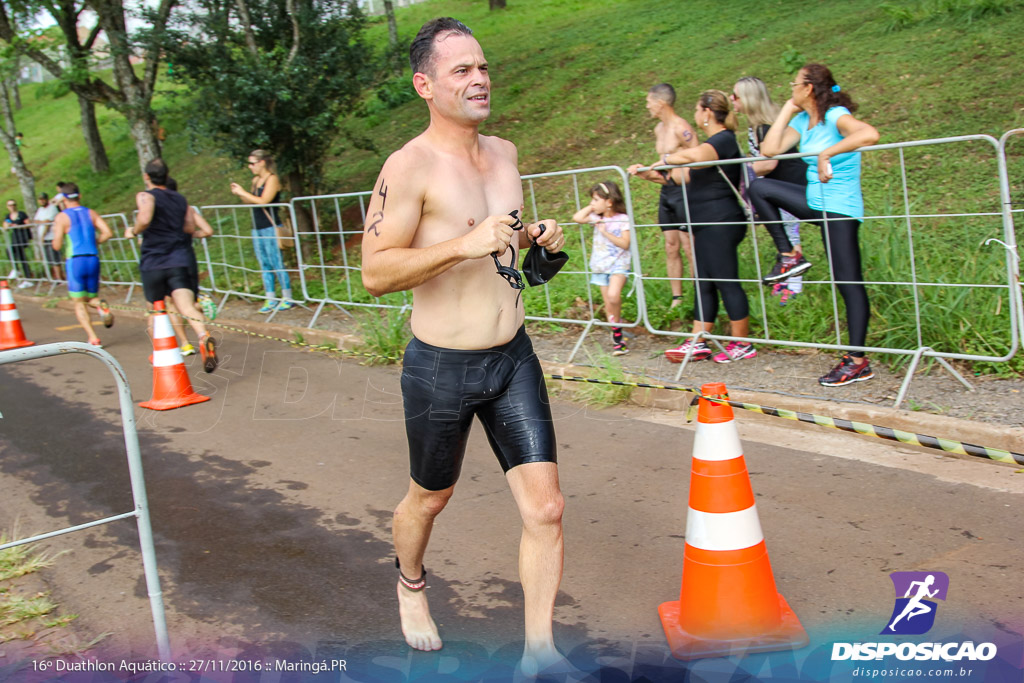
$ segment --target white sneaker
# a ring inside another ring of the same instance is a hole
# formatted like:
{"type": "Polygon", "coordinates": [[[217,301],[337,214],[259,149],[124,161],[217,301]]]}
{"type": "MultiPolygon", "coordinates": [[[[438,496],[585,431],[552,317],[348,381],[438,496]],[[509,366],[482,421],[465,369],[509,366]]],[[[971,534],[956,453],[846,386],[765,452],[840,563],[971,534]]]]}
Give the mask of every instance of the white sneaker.
{"type": "Polygon", "coordinates": [[[10,280],[16,279],[18,274],[16,270],[17,269],[12,269],[8,275],[7,274],[7,279],[10,280]]]}
{"type": "Polygon", "coordinates": [[[28,288],[33,286],[33,282],[22,280],[17,286],[18,289],[23,289],[28,288]]]}

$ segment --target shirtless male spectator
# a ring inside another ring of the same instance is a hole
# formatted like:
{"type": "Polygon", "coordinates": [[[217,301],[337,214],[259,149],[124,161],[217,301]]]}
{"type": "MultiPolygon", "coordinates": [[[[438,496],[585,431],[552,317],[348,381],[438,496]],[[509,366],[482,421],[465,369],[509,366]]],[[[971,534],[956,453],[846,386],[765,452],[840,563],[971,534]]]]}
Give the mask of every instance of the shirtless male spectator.
{"type": "Polygon", "coordinates": [[[411,325],[414,336],[405,353],[401,380],[410,454],[411,482],[393,517],[393,533],[400,574],[397,589],[401,627],[408,645],[421,651],[439,650],[443,645],[427,605],[423,559],[435,517],[446,507],[458,478],[473,417],[478,416],[505,475],[522,519],[519,570],[525,601],[525,650],[518,668],[526,677],[568,664],[554,647],[552,632],[553,606],[562,575],[563,550],[562,529],[563,497],[559,488],[554,433],[542,372],[524,325],[524,310],[514,278],[498,275],[492,254],[515,265],[530,236],[552,253],[565,243],[561,228],[552,220],[523,227],[511,212],[522,210],[523,197],[515,145],[503,139],[479,134],[478,128],[490,114],[490,82],[486,58],[470,29],[453,18],[438,18],[424,24],[410,47],[414,89],[426,102],[430,116],[429,128],[386,159],[368,207],[363,243],[363,283],[374,296],[402,290],[413,290],[411,325]]]}
{"type": "MultiPolygon", "coordinates": [[[[631,174],[662,185],[658,210],[658,219],[664,238],[667,272],[672,293],[671,308],[679,305],[683,299],[682,290],[683,260],[680,249],[685,255],[686,271],[689,277],[692,261],[692,243],[687,224],[685,203],[681,186],[675,183],[666,171],[638,171],[644,164],[633,164],[627,170],[631,174]]],[[[646,95],[646,107],[651,117],[659,120],[654,129],[656,140],[656,151],[663,160],[667,154],[698,145],[698,139],[689,123],[674,111],[676,95],[674,88],[665,82],[652,87],[646,95]]]]}

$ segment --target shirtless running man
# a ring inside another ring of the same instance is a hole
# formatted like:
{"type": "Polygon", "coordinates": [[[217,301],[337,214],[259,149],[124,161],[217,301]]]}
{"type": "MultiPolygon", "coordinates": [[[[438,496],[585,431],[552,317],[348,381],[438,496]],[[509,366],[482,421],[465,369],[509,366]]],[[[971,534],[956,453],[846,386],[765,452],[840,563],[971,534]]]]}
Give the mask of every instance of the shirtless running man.
{"type": "MultiPolygon", "coordinates": [[[[673,182],[669,175],[660,171],[639,171],[645,164],[633,164],[627,169],[629,173],[662,185],[658,211],[658,219],[664,238],[667,274],[672,293],[671,308],[679,305],[683,299],[682,291],[683,259],[680,250],[686,255],[685,261],[688,278],[692,268],[692,242],[686,223],[686,208],[681,186],[673,182]]],[[[679,150],[696,147],[699,142],[690,124],[674,111],[676,95],[674,88],[665,82],[652,87],[646,97],[646,107],[651,117],[659,120],[655,127],[656,149],[660,159],[679,150]]]]}
{"type": "Polygon", "coordinates": [[[519,571],[525,602],[525,647],[519,670],[529,677],[564,662],[552,639],[553,606],[562,575],[563,550],[562,527],[563,498],[559,486],[553,425],[540,366],[524,327],[525,312],[517,289],[497,273],[491,253],[516,264],[530,236],[552,253],[565,243],[561,228],[550,219],[515,232],[518,220],[509,213],[522,210],[523,197],[515,145],[503,139],[480,135],[478,129],[490,113],[490,81],[484,52],[468,27],[451,18],[440,18],[423,25],[410,48],[414,87],[431,114],[429,127],[386,160],[368,207],[363,243],[363,283],[372,295],[412,289],[414,298],[411,321],[414,337],[403,359],[402,390],[410,452],[411,482],[394,514],[393,533],[400,573],[397,589],[402,629],[408,644],[417,650],[439,650],[443,645],[427,604],[423,560],[435,517],[444,509],[455,488],[474,414],[480,419],[512,492],[522,519],[519,571]]]}

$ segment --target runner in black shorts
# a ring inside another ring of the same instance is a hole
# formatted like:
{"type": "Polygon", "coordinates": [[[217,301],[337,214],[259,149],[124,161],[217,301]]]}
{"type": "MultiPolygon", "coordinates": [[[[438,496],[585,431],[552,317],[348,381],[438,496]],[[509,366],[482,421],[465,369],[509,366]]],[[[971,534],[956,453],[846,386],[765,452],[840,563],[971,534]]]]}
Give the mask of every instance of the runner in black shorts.
{"type": "Polygon", "coordinates": [[[436,491],[453,486],[458,479],[474,415],[479,418],[489,442],[504,472],[526,462],[556,462],[556,446],[553,426],[542,369],[524,327],[506,344],[486,350],[453,350],[432,346],[414,338],[407,347],[403,361],[402,388],[410,453],[410,473],[413,480],[425,489],[436,491]]]}
{"type": "Polygon", "coordinates": [[[216,369],[218,362],[214,340],[207,330],[200,311],[195,307],[194,278],[190,270],[192,261],[191,234],[195,232],[195,223],[187,200],[175,191],[168,189],[169,169],[160,158],[147,163],[144,174],[147,190],[136,195],[138,211],[135,225],[127,229],[125,236],[129,238],[142,235],[140,269],[145,297],[150,303],[161,302],[169,296],[197,334],[205,372],[210,373],[216,369]]]}
{"type": "MultiPolygon", "coordinates": [[[[559,483],[552,422],[543,376],[526,332],[519,259],[532,242],[550,254],[560,252],[566,238],[553,219],[525,225],[518,217],[523,208],[523,189],[515,144],[479,131],[490,112],[490,73],[482,48],[465,25],[449,17],[426,22],[410,45],[413,87],[426,102],[431,121],[426,130],[387,157],[367,206],[362,245],[362,282],[371,296],[409,290],[413,292],[410,324],[415,340],[407,346],[402,381],[412,473],[392,518],[397,567],[396,590],[402,632],[410,648],[431,652],[443,648],[442,635],[430,613],[424,560],[434,524],[455,492],[473,418],[478,416],[500,464],[521,522],[518,571],[506,566],[492,572],[521,581],[524,616],[524,643],[518,677],[529,678],[573,668],[554,645],[553,612],[563,569],[563,497],[559,483]]],[[[466,537],[462,552],[472,552],[477,539],[466,537]]]]}

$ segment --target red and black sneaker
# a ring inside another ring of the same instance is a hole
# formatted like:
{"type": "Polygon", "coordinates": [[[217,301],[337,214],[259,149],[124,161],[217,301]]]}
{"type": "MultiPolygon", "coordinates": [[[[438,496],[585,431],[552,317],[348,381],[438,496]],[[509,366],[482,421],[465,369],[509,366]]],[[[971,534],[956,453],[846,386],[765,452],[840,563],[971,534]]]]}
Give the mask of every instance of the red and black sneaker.
{"type": "Polygon", "coordinates": [[[200,341],[200,351],[203,361],[203,368],[206,373],[211,373],[215,371],[218,365],[218,359],[216,353],[215,341],[210,334],[206,334],[200,341]]]}
{"type": "Polygon", "coordinates": [[[827,374],[819,378],[819,383],[824,386],[843,386],[855,382],[864,381],[873,378],[874,374],[867,359],[861,364],[857,364],[854,358],[847,353],[839,363],[827,374]]]}

